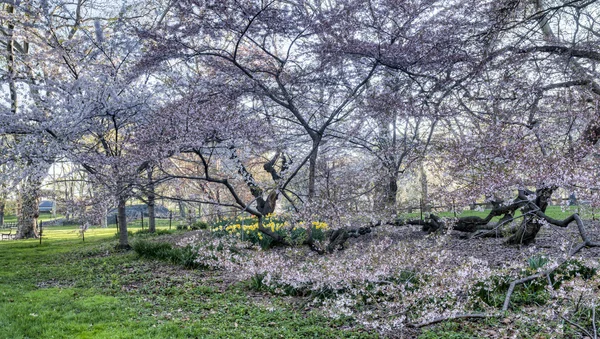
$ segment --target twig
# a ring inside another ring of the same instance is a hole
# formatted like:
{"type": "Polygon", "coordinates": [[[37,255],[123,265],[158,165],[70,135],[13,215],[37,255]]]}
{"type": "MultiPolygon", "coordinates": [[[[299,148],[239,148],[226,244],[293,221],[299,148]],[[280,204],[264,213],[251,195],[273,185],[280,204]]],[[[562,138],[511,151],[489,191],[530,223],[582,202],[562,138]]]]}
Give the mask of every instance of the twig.
{"type": "Polygon", "coordinates": [[[474,314],[459,314],[451,316],[436,318],[430,321],[420,323],[416,324],[408,324],[409,327],[419,328],[427,326],[446,321],[451,320],[461,319],[480,318],[491,318],[500,316],[500,314],[488,314],[476,313],[474,314]]]}
{"type": "Polygon", "coordinates": [[[595,311],[596,307],[595,303],[592,303],[592,323],[594,335],[593,339],[598,339],[597,333],[596,322],[596,313],[595,311]]]}
{"type": "MultiPolygon", "coordinates": [[[[592,337],[592,335],[584,328],[580,325],[576,323],[573,322],[567,318],[561,315],[561,318],[566,321],[570,324],[576,327],[584,333],[589,337],[592,337]]],[[[597,339],[596,337],[595,339],[597,339]]]]}
{"type": "MultiPolygon", "coordinates": [[[[548,222],[557,226],[566,227],[573,221],[575,221],[577,225],[579,233],[583,241],[572,249],[567,256],[560,264],[553,268],[536,274],[513,281],[510,285],[506,295],[502,310],[504,311],[508,310],[512,294],[516,285],[522,284],[550,274],[551,273],[566,262],[572,257],[585,247],[600,247],[600,243],[591,241],[588,236],[582,221],[578,214],[574,214],[562,221],[550,218],[541,211],[537,211],[536,214],[539,217],[544,219],[548,222]]],[[[597,335],[593,338],[597,339],[597,335]]]]}

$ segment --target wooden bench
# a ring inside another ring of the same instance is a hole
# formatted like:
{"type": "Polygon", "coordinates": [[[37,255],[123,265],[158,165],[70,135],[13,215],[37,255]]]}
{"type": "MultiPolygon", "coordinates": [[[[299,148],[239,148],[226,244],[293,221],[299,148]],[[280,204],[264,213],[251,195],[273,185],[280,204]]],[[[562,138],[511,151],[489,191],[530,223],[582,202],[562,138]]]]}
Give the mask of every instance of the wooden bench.
{"type": "Polygon", "coordinates": [[[4,223],[4,224],[0,226],[0,229],[9,231],[9,233],[1,233],[1,240],[11,240],[16,239],[16,231],[18,227],[18,223],[4,223]],[[13,230],[14,228],[15,232],[13,234],[13,230]]]}

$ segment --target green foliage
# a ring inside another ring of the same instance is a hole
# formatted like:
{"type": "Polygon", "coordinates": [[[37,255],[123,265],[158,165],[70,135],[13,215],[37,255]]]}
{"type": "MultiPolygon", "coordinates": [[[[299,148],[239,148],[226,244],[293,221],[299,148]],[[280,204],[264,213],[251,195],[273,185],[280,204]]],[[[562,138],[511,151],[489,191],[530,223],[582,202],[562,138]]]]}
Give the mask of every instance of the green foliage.
{"type": "Polygon", "coordinates": [[[198,254],[196,250],[191,246],[186,246],[184,247],[177,247],[172,249],[170,254],[170,258],[171,262],[181,265],[187,269],[192,269],[205,267],[201,263],[197,262],[198,254]]]}
{"type": "Polygon", "coordinates": [[[191,246],[181,247],[174,247],[167,243],[161,242],[155,242],[143,240],[139,240],[134,242],[132,246],[135,252],[142,257],[168,261],[174,264],[180,265],[188,269],[200,268],[204,266],[197,262],[198,254],[191,246]]]}
{"type": "MultiPolygon", "coordinates": [[[[488,281],[475,284],[473,293],[483,302],[496,308],[501,308],[510,284],[515,279],[509,276],[497,275],[491,277],[488,281]]],[[[516,286],[511,298],[511,305],[516,307],[521,306],[540,304],[545,304],[549,299],[549,295],[546,289],[547,282],[542,279],[538,279],[531,282],[516,286]]]]}
{"type": "MultiPolygon", "coordinates": [[[[473,293],[483,302],[488,305],[498,308],[502,307],[506,294],[511,283],[515,278],[502,275],[496,275],[491,277],[488,281],[478,283],[474,286],[473,293]]],[[[511,298],[511,306],[544,305],[549,299],[549,294],[546,289],[549,283],[547,277],[542,277],[527,283],[516,286],[511,298]]],[[[596,269],[585,266],[580,262],[574,259],[566,262],[555,270],[549,276],[553,288],[559,288],[563,282],[569,281],[578,276],[584,279],[591,279],[596,273],[596,269]]],[[[521,275],[523,277],[536,273],[535,271],[545,266],[549,260],[543,256],[536,256],[528,259],[529,269],[523,271],[521,275]]]]}
{"type": "Polygon", "coordinates": [[[209,228],[209,227],[208,223],[201,221],[197,221],[190,225],[190,229],[193,230],[204,230],[209,228]]]}
{"type": "Polygon", "coordinates": [[[528,263],[530,268],[533,270],[537,270],[545,266],[548,262],[548,258],[544,256],[542,256],[536,255],[538,256],[533,256],[528,259],[528,263]]]}
{"type": "Polygon", "coordinates": [[[566,262],[549,275],[554,288],[558,288],[565,281],[569,281],[578,276],[585,280],[590,279],[596,275],[597,271],[595,268],[590,267],[586,266],[579,261],[574,259],[573,259],[566,262]]]}
{"type": "Polygon", "coordinates": [[[462,329],[455,323],[446,323],[434,329],[428,329],[424,330],[422,334],[417,338],[420,339],[468,339],[483,338],[462,329]]]}

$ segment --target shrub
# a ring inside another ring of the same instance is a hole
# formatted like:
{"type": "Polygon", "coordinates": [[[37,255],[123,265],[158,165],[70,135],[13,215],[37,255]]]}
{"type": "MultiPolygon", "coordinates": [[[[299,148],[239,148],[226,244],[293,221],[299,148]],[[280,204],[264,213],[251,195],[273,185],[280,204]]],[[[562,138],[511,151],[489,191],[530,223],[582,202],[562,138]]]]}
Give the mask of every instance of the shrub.
{"type": "Polygon", "coordinates": [[[179,247],[174,247],[167,243],[159,242],[152,242],[143,240],[135,241],[132,246],[135,252],[142,257],[168,261],[174,264],[180,265],[187,269],[201,268],[203,265],[197,261],[198,255],[198,251],[191,246],[179,247]]]}
{"type": "Polygon", "coordinates": [[[190,229],[193,230],[201,230],[208,229],[209,225],[205,222],[201,221],[197,221],[190,225],[190,229]]]}
{"type": "Polygon", "coordinates": [[[142,257],[157,259],[166,259],[167,253],[172,250],[172,246],[167,243],[146,241],[142,240],[137,241],[133,242],[132,246],[135,252],[142,257]]]}
{"type": "Polygon", "coordinates": [[[170,254],[170,258],[171,262],[178,264],[182,266],[187,269],[201,268],[205,266],[196,261],[198,257],[198,252],[191,246],[187,246],[185,247],[178,247],[171,249],[170,254]]]}

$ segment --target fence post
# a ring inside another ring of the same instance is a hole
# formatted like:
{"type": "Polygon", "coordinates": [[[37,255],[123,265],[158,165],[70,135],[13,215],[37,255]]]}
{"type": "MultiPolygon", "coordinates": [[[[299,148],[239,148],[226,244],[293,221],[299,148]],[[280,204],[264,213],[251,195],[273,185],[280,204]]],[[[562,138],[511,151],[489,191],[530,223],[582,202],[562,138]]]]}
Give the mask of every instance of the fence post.
{"type": "MultiPolygon", "coordinates": [[[[43,221],[40,221],[39,230],[40,245],[42,244],[42,240],[43,226],[43,221]]],[[[37,219],[36,222],[37,224],[37,219]]]]}
{"type": "Polygon", "coordinates": [[[117,232],[120,232],[119,226],[118,213],[115,217],[116,223],[117,232]]]}
{"type": "Polygon", "coordinates": [[[144,227],[144,222],[143,213],[144,215],[143,211],[140,212],[141,218],[141,228],[143,231],[144,227]]]}
{"type": "Polygon", "coordinates": [[[419,205],[420,215],[420,219],[423,220],[423,199],[421,196],[419,205]]]}
{"type": "Polygon", "coordinates": [[[169,230],[171,230],[172,218],[172,211],[169,211],[169,230]]]}

